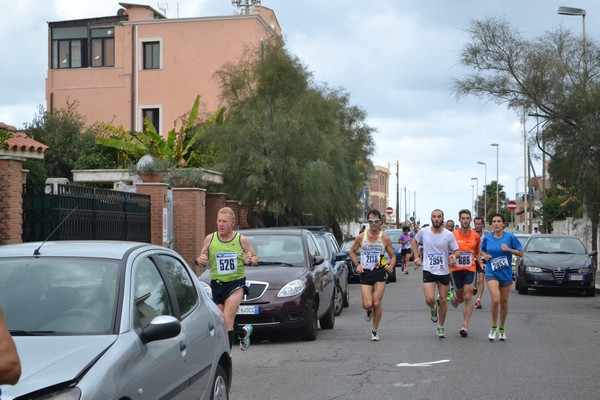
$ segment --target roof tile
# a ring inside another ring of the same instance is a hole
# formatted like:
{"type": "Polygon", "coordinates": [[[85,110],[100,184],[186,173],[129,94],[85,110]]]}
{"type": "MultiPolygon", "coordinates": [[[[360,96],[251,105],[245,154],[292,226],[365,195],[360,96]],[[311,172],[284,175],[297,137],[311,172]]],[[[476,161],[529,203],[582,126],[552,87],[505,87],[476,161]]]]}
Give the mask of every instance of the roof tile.
{"type": "Polygon", "coordinates": [[[0,128],[9,131],[12,135],[12,137],[8,139],[5,148],[9,150],[18,151],[26,151],[38,153],[42,153],[46,151],[48,147],[42,143],[38,142],[31,138],[23,132],[18,132],[14,126],[10,125],[0,122],[0,128]]]}

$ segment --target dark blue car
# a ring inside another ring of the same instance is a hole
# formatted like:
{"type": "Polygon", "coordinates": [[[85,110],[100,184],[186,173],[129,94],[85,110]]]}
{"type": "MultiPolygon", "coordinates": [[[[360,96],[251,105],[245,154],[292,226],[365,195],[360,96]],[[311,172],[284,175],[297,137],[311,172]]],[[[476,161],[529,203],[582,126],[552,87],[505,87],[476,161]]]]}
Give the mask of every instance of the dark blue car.
{"type": "Polygon", "coordinates": [[[335,315],[337,316],[341,314],[344,308],[349,306],[349,288],[348,284],[349,268],[346,262],[346,254],[340,249],[335,237],[332,233],[325,231],[311,231],[316,239],[324,258],[334,267],[334,278],[336,286],[334,296],[334,301],[335,315]]]}

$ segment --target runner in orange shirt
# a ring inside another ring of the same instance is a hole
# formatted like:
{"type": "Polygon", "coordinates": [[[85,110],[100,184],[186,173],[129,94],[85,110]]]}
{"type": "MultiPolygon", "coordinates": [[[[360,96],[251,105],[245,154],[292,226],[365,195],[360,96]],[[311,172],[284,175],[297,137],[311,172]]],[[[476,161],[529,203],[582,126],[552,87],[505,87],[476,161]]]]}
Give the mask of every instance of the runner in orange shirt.
{"type": "Polygon", "coordinates": [[[467,331],[473,309],[472,300],[472,293],[476,277],[476,260],[480,262],[480,244],[481,240],[479,235],[471,229],[471,212],[465,208],[459,212],[459,218],[460,228],[453,231],[460,253],[455,265],[450,267],[455,289],[454,295],[450,301],[453,307],[457,308],[460,303],[464,303],[463,318],[463,324],[459,332],[462,337],[468,337],[467,331]]]}

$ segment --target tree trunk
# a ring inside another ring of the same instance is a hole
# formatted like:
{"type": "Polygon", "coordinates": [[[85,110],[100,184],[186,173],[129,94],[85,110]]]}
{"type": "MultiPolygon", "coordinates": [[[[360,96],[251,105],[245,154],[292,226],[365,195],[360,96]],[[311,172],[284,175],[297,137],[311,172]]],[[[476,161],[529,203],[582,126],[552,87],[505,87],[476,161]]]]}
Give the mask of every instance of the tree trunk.
{"type": "Polygon", "coordinates": [[[340,226],[338,222],[335,218],[330,218],[329,221],[329,226],[332,230],[332,232],[339,244],[340,243],[341,243],[343,239],[343,233],[340,226]]]}

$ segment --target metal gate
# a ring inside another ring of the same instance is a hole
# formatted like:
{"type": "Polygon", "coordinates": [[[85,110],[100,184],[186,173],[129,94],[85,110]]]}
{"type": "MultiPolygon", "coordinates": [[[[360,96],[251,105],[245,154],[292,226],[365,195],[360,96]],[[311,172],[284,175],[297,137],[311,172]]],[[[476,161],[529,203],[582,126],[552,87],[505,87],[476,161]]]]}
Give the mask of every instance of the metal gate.
{"type": "Polygon", "coordinates": [[[150,243],[151,239],[151,203],[150,196],[127,192],[59,184],[47,184],[43,185],[24,185],[23,196],[23,242],[50,240],[124,240],[150,243]]]}

